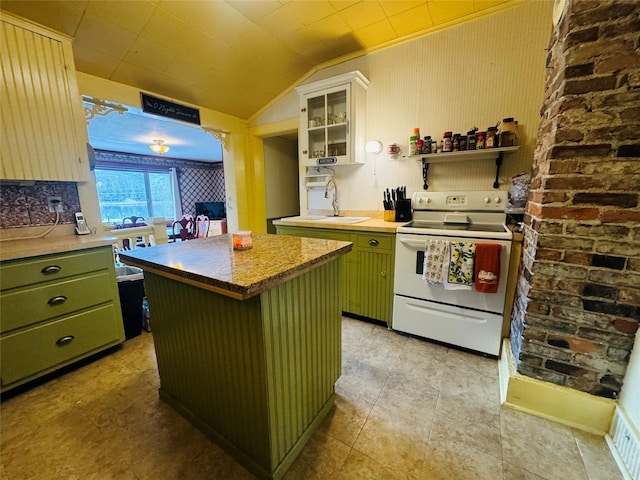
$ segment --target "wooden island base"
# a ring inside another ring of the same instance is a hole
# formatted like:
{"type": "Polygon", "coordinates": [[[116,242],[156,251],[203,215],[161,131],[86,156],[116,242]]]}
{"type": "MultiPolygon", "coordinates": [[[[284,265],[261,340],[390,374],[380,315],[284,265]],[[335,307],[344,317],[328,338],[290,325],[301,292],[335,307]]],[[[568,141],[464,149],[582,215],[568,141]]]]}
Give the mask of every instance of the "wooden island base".
{"type": "Polygon", "coordinates": [[[145,270],[145,286],[152,313],[152,327],[161,385],[160,396],[259,478],[278,479],[282,477],[334,403],[334,385],[341,372],[341,324],[339,294],[340,261],[337,257],[246,300],[240,300],[145,270]]]}

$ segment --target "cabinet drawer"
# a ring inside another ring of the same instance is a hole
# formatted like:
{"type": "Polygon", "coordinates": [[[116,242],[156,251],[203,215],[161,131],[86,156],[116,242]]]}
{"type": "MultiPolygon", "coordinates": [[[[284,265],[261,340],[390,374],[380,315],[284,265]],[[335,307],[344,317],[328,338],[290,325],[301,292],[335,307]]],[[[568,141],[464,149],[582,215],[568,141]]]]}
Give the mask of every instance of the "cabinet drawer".
{"type": "Polygon", "coordinates": [[[102,303],[114,300],[115,292],[115,280],[111,272],[103,272],[59,282],[17,290],[2,294],[0,298],[0,332],[6,332],[51,318],[66,314],[102,303]]]}
{"type": "Polygon", "coordinates": [[[50,371],[63,364],[87,355],[107,345],[117,343],[123,340],[122,332],[122,324],[118,325],[119,320],[113,304],[104,306],[43,325],[0,338],[0,367],[3,387],[20,380],[47,370],[50,371]]]}
{"type": "Polygon", "coordinates": [[[357,246],[361,248],[374,248],[378,250],[383,250],[392,251],[393,247],[394,240],[393,236],[384,236],[377,234],[358,234],[357,239],[357,246]]]}
{"type": "Polygon", "coordinates": [[[110,248],[103,248],[89,251],[85,250],[77,252],[38,257],[32,260],[20,260],[4,262],[0,267],[0,289],[4,290],[37,283],[49,281],[107,268],[113,260],[110,248]]]}

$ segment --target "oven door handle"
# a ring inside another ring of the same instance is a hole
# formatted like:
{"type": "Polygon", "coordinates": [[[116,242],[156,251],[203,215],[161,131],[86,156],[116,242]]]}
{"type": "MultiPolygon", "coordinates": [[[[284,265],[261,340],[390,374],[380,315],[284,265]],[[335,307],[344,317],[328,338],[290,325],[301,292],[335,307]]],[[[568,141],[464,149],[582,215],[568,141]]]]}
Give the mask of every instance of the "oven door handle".
{"type": "Polygon", "coordinates": [[[426,247],[426,241],[420,241],[401,238],[398,240],[403,244],[411,247],[415,247],[425,249],[426,247]]]}

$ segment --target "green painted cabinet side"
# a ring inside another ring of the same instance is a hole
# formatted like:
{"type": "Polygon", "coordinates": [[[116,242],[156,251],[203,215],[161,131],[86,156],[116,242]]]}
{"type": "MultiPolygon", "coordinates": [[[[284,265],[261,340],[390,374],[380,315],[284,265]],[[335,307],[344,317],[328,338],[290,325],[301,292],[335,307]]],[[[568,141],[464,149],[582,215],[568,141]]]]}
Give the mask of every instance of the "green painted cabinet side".
{"type": "Polygon", "coordinates": [[[343,269],[341,280],[343,298],[342,303],[342,311],[385,322],[390,327],[392,322],[395,245],[395,234],[346,230],[333,230],[309,227],[277,226],[278,234],[294,235],[317,238],[324,238],[348,241],[353,242],[353,250],[343,257],[343,269]]]}
{"type": "MultiPolygon", "coordinates": [[[[355,239],[350,231],[340,230],[321,229],[278,225],[280,226],[276,226],[277,234],[316,238],[334,240],[353,242],[355,250],[355,239]]],[[[351,312],[351,290],[352,290],[350,273],[354,250],[342,256],[341,261],[340,292],[341,297],[340,302],[342,311],[351,312]]]]}

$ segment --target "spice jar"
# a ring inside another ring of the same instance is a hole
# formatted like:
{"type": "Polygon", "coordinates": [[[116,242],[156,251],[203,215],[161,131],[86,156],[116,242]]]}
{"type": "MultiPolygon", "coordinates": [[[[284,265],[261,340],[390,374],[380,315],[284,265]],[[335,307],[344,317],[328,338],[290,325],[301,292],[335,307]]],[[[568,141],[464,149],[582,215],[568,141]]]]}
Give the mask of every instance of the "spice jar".
{"type": "Polygon", "coordinates": [[[444,132],[443,138],[442,141],[442,152],[451,152],[452,150],[452,132],[444,132]]]}
{"type": "Polygon", "coordinates": [[[484,149],[485,147],[485,140],[486,132],[482,131],[483,132],[480,131],[476,132],[476,149],[484,149]]]}
{"type": "Polygon", "coordinates": [[[422,152],[424,154],[428,154],[432,153],[432,141],[431,136],[425,136],[423,141],[422,152]]]}
{"type": "Polygon", "coordinates": [[[455,151],[460,151],[460,135],[459,133],[455,133],[452,140],[452,151],[457,152],[455,151]]]}
{"type": "Polygon", "coordinates": [[[498,139],[497,135],[498,129],[496,126],[491,126],[493,127],[488,127],[486,134],[485,144],[485,148],[493,148],[498,146],[498,139]]]}
{"type": "Polygon", "coordinates": [[[467,150],[467,136],[465,135],[460,135],[459,140],[459,146],[460,151],[463,151],[467,150]]]}
{"type": "Polygon", "coordinates": [[[476,148],[476,130],[471,130],[467,132],[467,149],[470,150],[475,150],[476,148]]]}

